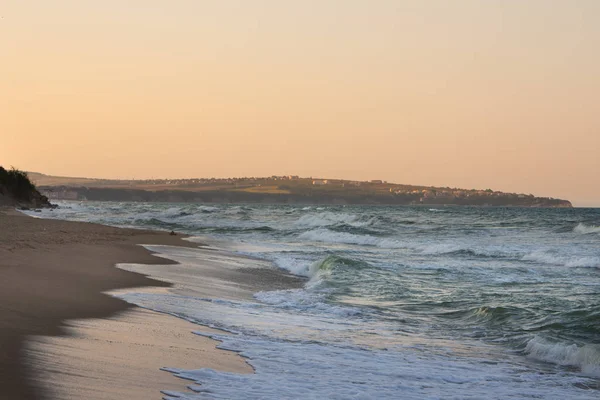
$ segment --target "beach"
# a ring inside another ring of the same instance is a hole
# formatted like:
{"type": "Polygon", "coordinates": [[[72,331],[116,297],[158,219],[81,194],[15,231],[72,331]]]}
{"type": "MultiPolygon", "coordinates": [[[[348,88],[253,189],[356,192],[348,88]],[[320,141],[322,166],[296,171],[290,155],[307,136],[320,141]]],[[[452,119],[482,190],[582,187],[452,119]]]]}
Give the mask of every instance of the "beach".
{"type": "Polygon", "coordinates": [[[14,398],[85,399],[211,399],[352,398],[413,399],[454,397],[464,399],[597,398],[600,373],[600,349],[598,345],[598,287],[600,218],[597,210],[441,208],[412,207],[191,204],[86,201],[58,203],[59,208],[24,211],[28,217],[12,211],[2,216],[2,319],[3,379],[14,398]]]}
{"type": "Polygon", "coordinates": [[[219,342],[192,334],[199,326],[173,317],[137,308],[104,292],[122,288],[141,287],[165,288],[170,284],[116,268],[117,263],[167,265],[175,262],[156,257],[138,243],[187,247],[199,247],[167,232],[115,228],[96,224],[32,218],[5,207],[0,212],[0,381],[4,397],[17,399],[64,398],[111,399],[125,395],[131,399],[161,398],[161,390],[185,390],[186,382],[159,368],[170,365],[192,368],[208,367],[224,371],[251,373],[253,369],[235,353],[215,349],[219,342]]]}

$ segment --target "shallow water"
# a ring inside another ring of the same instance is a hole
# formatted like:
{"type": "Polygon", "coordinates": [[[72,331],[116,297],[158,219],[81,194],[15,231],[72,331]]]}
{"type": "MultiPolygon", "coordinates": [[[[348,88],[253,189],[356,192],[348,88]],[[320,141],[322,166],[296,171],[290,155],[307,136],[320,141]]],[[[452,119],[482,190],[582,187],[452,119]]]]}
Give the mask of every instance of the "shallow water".
{"type": "MultiPolygon", "coordinates": [[[[217,336],[226,348],[241,352],[257,370],[253,376],[233,376],[209,370],[181,371],[171,365],[172,371],[196,381],[198,393],[181,398],[525,398],[599,398],[600,378],[600,209],[530,209],[389,207],[310,207],[124,203],[64,202],[58,210],[42,212],[42,216],[126,226],[178,230],[219,248],[269,260],[280,268],[310,278],[303,289],[255,293],[256,303],[167,294],[129,293],[122,296],[128,301],[238,333],[233,336],[217,336]]],[[[192,251],[185,253],[185,263],[201,263],[201,257],[192,251]]]]}

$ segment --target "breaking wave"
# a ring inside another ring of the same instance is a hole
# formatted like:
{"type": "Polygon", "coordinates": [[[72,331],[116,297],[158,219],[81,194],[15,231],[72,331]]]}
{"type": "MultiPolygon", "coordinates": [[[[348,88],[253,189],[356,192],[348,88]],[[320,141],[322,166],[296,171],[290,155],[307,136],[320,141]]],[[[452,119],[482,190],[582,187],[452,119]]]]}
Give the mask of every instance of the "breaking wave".
{"type": "Polygon", "coordinates": [[[371,236],[372,235],[361,235],[345,232],[337,232],[327,229],[316,229],[301,233],[298,237],[303,240],[328,243],[349,244],[380,247],[387,248],[398,248],[402,247],[398,241],[390,239],[371,236]]]}
{"type": "Polygon", "coordinates": [[[175,222],[164,221],[158,218],[150,218],[146,219],[137,219],[133,221],[136,226],[141,226],[145,227],[165,229],[179,229],[183,226],[175,222]]]}
{"type": "Polygon", "coordinates": [[[527,254],[522,257],[522,261],[530,261],[544,264],[561,266],[572,267],[600,267],[600,257],[584,256],[571,257],[562,255],[555,254],[545,251],[536,251],[531,253],[527,254]]]}
{"type": "Polygon", "coordinates": [[[513,258],[516,256],[516,252],[508,248],[484,247],[477,248],[465,244],[453,243],[432,243],[430,244],[414,246],[414,249],[425,255],[453,255],[471,257],[494,258],[513,258]]]}
{"type": "Polygon", "coordinates": [[[574,233],[583,234],[600,234],[600,226],[590,225],[585,225],[584,223],[580,223],[572,229],[574,233]]]}
{"type": "Polygon", "coordinates": [[[200,228],[195,228],[199,231],[210,233],[225,233],[229,234],[238,233],[263,232],[264,233],[274,232],[277,230],[269,226],[263,225],[264,226],[246,227],[240,226],[222,227],[216,226],[200,228]]]}
{"type": "Polygon", "coordinates": [[[292,289],[290,290],[262,291],[254,294],[254,298],[264,303],[280,308],[290,310],[297,312],[308,312],[316,314],[331,314],[342,317],[349,317],[362,314],[358,308],[347,307],[329,304],[326,301],[326,295],[312,292],[302,289],[292,289]]]}
{"type": "Polygon", "coordinates": [[[323,259],[318,261],[312,264],[309,271],[309,274],[312,278],[321,273],[331,273],[337,270],[343,270],[343,272],[354,269],[354,270],[361,269],[369,267],[369,264],[365,262],[342,257],[334,255],[330,255],[323,259]]]}
{"type": "Polygon", "coordinates": [[[553,342],[537,336],[527,342],[524,351],[526,355],[530,358],[563,366],[575,367],[581,370],[584,374],[595,377],[600,377],[600,345],[589,344],[581,346],[559,342],[553,342]]]}
{"type": "Polygon", "coordinates": [[[322,212],[314,214],[314,213],[302,215],[295,223],[296,226],[303,227],[323,227],[341,224],[357,227],[369,226],[373,221],[372,219],[362,220],[359,216],[352,214],[329,212],[322,212]]]}

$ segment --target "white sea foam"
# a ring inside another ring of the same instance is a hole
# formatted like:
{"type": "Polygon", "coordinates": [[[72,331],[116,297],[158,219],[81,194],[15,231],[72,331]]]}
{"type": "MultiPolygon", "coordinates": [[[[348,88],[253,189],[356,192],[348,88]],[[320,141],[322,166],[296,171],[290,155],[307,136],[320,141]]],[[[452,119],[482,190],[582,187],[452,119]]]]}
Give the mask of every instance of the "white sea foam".
{"type": "Polygon", "coordinates": [[[538,250],[525,255],[522,258],[522,260],[527,261],[531,261],[545,264],[558,265],[563,265],[564,259],[558,255],[549,253],[543,250],[538,250]]]}
{"type": "Polygon", "coordinates": [[[316,293],[303,289],[292,289],[290,290],[266,291],[256,293],[254,297],[263,303],[283,309],[291,309],[297,312],[310,312],[318,314],[330,314],[341,317],[346,317],[360,315],[361,311],[357,308],[332,305],[325,302],[326,293],[316,293]]]}
{"type": "Polygon", "coordinates": [[[170,207],[159,214],[164,217],[179,217],[183,210],[182,207],[170,207]]]}
{"type": "Polygon", "coordinates": [[[600,267],[600,257],[588,256],[569,256],[552,253],[542,250],[538,250],[522,256],[522,260],[527,261],[531,261],[544,264],[571,267],[600,267]]]}
{"type": "Polygon", "coordinates": [[[588,225],[587,225],[583,223],[579,223],[573,230],[573,232],[580,234],[600,234],[600,226],[588,225]]]}
{"type": "Polygon", "coordinates": [[[436,355],[409,348],[398,351],[369,350],[312,343],[300,343],[272,340],[268,338],[239,335],[209,335],[197,331],[198,335],[207,336],[222,341],[221,348],[240,352],[255,369],[256,373],[240,375],[207,369],[188,371],[175,368],[165,368],[180,377],[197,382],[190,388],[198,393],[187,393],[167,392],[167,399],[268,399],[439,399],[443,398],[478,399],[510,399],[539,398],[561,400],[565,398],[596,399],[597,392],[572,388],[579,379],[552,375],[542,375],[529,371],[517,370],[512,364],[500,361],[492,363],[482,363],[480,359],[474,358],[436,355]]]}
{"type": "Polygon", "coordinates": [[[297,256],[293,256],[283,253],[274,257],[273,261],[277,267],[288,271],[293,274],[308,277],[312,276],[311,266],[313,261],[302,258],[298,258],[297,256]]]}
{"type": "Polygon", "coordinates": [[[600,267],[600,257],[576,257],[569,259],[565,264],[566,267],[600,267]]]}
{"type": "Polygon", "coordinates": [[[285,254],[275,256],[274,261],[275,265],[292,273],[293,274],[306,277],[311,278],[307,285],[315,285],[319,279],[320,280],[331,272],[327,269],[323,269],[322,267],[324,259],[321,258],[317,260],[300,257],[296,255],[291,256],[285,254]]]}
{"type": "Polygon", "coordinates": [[[579,368],[584,374],[596,377],[600,377],[600,345],[592,345],[578,346],[575,344],[558,343],[548,341],[536,336],[527,343],[525,350],[528,356],[534,359],[564,366],[570,366],[579,368]]]}
{"type": "Polygon", "coordinates": [[[384,238],[380,238],[369,235],[360,235],[343,232],[337,232],[326,229],[316,229],[301,233],[298,237],[302,240],[330,243],[349,244],[372,246],[387,248],[401,248],[402,244],[395,240],[384,238]]]}
{"type": "Polygon", "coordinates": [[[455,253],[467,253],[474,256],[493,257],[515,257],[518,253],[518,251],[512,248],[505,246],[492,245],[484,246],[480,245],[478,246],[473,243],[470,244],[457,242],[434,242],[430,243],[422,244],[415,244],[411,245],[412,248],[425,255],[443,255],[455,253]]]}
{"type": "Polygon", "coordinates": [[[353,214],[328,212],[315,213],[317,214],[312,213],[303,215],[295,222],[295,226],[308,227],[322,227],[340,224],[344,224],[359,227],[366,226],[372,223],[372,220],[362,221],[357,215],[353,214]]]}
{"type": "Polygon", "coordinates": [[[456,252],[462,250],[466,250],[458,244],[446,243],[432,243],[432,244],[417,246],[415,247],[424,254],[444,254],[456,252]]]}
{"type": "Polygon", "coordinates": [[[215,206],[200,206],[199,205],[198,210],[205,212],[215,212],[220,210],[220,208],[215,206]]]}

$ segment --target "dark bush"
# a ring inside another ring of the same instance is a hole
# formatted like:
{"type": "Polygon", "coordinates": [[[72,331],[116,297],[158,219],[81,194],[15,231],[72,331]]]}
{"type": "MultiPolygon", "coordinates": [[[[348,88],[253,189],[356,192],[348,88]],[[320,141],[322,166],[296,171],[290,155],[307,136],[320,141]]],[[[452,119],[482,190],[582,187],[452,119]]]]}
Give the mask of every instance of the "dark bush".
{"type": "Polygon", "coordinates": [[[15,199],[21,201],[30,201],[36,193],[35,185],[30,180],[26,172],[18,170],[14,168],[7,170],[0,166],[0,185],[2,191],[15,199]]]}

